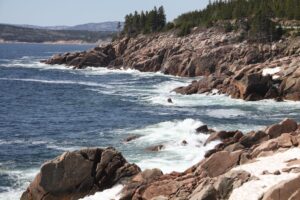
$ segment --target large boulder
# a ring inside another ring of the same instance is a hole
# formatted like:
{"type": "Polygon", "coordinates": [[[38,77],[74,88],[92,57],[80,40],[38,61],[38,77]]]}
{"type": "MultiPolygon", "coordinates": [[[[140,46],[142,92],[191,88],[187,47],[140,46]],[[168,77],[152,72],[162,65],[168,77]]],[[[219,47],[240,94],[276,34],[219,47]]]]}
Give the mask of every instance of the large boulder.
{"type": "Polygon", "coordinates": [[[238,74],[234,79],[233,79],[231,84],[237,88],[238,92],[238,98],[241,98],[248,101],[252,101],[264,99],[266,95],[272,86],[273,86],[272,81],[272,77],[270,76],[264,76],[260,73],[251,73],[249,74],[246,72],[238,74]]]}
{"type": "Polygon", "coordinates": [[[244,146],[244,147],[249,148],[254,145],[263,142],[261,141],[265,141],[269,139],[268,135],[265,132],[261,131],[254,131],[247,133],[247,134],[240,138],[239,143],[244,146]]]}
{"type": "Polygon", "coordinates": [[[297,122],[295,120],[291,119],[284,119],[283,121],[278,124],[274,124],[268,127],[267,128],[265,131],[270,138],[274,138],[278,137],[283,133],[288,133],[297,130],[298,126],[297,122]]]}
{"type": "Polygon", "coordinates": [[[215,132],[210,135],[205,142],[205,145],[211,142],[216,140],[220,140],[220,141],[224,142],[228,140],[232,140],[233,142],[237,141],[243,136],[242,132],[238,131],[218,131],[220,132],[215,132]]]}
{"type": "Polygon", "coordinates": [[[126,180],[132,177],[140,172],[139,167],[134,164],[129,164],[120,153],[113,148],[99,149],[101,148],[94,148],[92,149],[84,149],[79,151],[67,152],[56,158],[43,164],[39,173],[27,189],[22,195],[21,200],[36,200],[40,199],[47,200],[76,200],[99,191],[109,188],[116,184],[126,180]]]}
{"type": "Polygon", "coordinates": [[[240,156],[242,153],[242,151],[236,151],[231,153],[227,151],[220,151],[213,154],[208,158],[200,165],[200,169],[206,171],[209,177],[215,177],[225,173],[235,166],[239,164],[240,156]]]}
{"type": "Polygon", "coordinates": [[[201,183],[193,192],[191,195],[190,200],[217,200],[218,193],[217,192],[217,191],[210,182],[212,181],[209,179],[207,179],[201,183]]]}
{"type": "Polygon", "coordinates": [[[289,133],[285,133],[280,136],[276,138],[265,141],[260,144],[252,150],[252,156],[255,157],[262,156],[266,153],[272,152],[277,150],[281,148],[290,148],[296,146],[298,146],[299,142],[297,138],[289,133]]]}
{"type": "Polygon", "coordinates": [[[294,67],[294,72],[289,76],[284,79],[280,86],[280,89],[283,96],[285,96],[286,99],[290,100],[299,101],[300,99],[300,81],[299,77],[300,72],[300,68],[297,69],[297,71],[294,67]]]}

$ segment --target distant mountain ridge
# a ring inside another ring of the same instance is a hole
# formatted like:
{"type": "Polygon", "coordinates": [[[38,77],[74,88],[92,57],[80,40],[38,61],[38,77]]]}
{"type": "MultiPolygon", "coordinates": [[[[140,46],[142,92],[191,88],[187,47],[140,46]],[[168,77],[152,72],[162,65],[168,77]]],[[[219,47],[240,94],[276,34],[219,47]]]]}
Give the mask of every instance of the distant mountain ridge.
{"type": "Polygon", "coordinates": [[[55,30],[38,28],[34,28],[18,26],[12,25],[0,24],[0,43],[5,42],[16,42],[39,43],[98,43],[102,41],[110,41],[114,34],[116,34],[116,31],[98,31],[76,30],[55,30]]]}
{"type": "Polygon", "coordinates": [[[39,26],[23,24],[13,24],[13,26],[21,27],[26,28],[40,29],[47,30],[69,30],[88,31],[92,31],[96,32],[101,31],[118,32],[119,31],[118,26],[119,22],[121,26],[121,30],[122,28],[123,30],[124,22],[112,21],[108,21],[106,22],[94,23],[78,24],[80,25],[70,26],[63,26],[65,25],[59,26],[39,26]]]}

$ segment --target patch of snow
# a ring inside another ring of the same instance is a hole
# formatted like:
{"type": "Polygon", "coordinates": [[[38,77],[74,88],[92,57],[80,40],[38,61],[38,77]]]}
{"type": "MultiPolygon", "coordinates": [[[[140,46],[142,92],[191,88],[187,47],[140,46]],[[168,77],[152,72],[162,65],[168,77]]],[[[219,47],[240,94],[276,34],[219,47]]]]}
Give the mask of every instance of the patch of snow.
{"type": "Polygon", "coordinates": [[[280,76],[278,75],[273,75],[272,79],[275,80],[280,78],[280,76]]]}
{"type": "Polygon", "coordinates": [[[274,75],[273,78],[274,79],[278,78],[278,74],[277,77],[275,74],[281,71],[281,67],[276,67],[274,68],[267,68],[263,69],[262,75],[265,76],[270,75],[274,75]]]}
{"type": "Polygon", "coordinates": [[[257,200],[261,198],[264,193],[274,186],[282,181],[289,180],[295,178],[300,174],[292,173],[286,173],[281,171],[283,168],[287,168],[287,164],[286,161],[297,158],[300,159],[300,148],[293,148],[283,152],[277,153],[271,156],[258,158],[256,162],[243,165],[236,167],[231,170],[244,170],[248,172],[253,176],[257,176],[258,180],[252,180],[242,185],[241,187],[234,189],[229,199],[230,200],[237,200],[242,199],[253,200],[257,200]],[[263,175],[263,171],[266,170],[271,173],[273,173],[278,170],[282,172],[280,175],[276,175],[272,174],[263,175]]]}

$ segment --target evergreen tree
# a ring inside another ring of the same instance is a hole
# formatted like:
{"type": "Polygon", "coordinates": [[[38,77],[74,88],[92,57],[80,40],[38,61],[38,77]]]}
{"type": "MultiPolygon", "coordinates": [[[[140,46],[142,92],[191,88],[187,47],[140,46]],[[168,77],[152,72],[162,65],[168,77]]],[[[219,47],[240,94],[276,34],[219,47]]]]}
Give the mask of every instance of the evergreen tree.
{"type": "Polygon", "coordinates": [[[147,33],[151,33],[161,31],[165,28],[166,24],[166,17],[165,12],[163,7],[161,6],[158,10],[155,6],[153,10],[139,13],[135,10],[134,14],[130,14],[125,16],[125,20],[124,33],[130,36],[133,36],[142,33],[146,34],[147,33]]]}
{"type": "Polygon", "coordinates": [[[163,6],[161,6],[160,8],[159,6],[158,13],[158,30],[162,30],[166,25],[166,17],[165,12],[163,6]]]}
{"type": "Polygon", "coordinates": [[[268,14],[262,10],[259,10],[256,14],[252,20],[251,27],[251,36],[252,40],[262,42],[269,42],[278,39],[278,37],[280,37],[279,33],[274,23],[275,22],[272,22],[268,14]]]}

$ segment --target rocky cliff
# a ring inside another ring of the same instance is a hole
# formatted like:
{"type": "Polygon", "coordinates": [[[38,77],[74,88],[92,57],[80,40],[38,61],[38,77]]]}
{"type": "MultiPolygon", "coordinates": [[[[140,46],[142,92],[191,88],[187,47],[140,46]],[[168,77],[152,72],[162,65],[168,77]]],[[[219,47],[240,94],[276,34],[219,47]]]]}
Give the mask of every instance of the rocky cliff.
{"type": "Polygon", "coordinates": [[[90,66],[97,67],[120,68],[132,68],[144,72],[155,72],[159,71],[165,74],[188,77],[192,77],[201,76],[198,81],[193,82],[190,86],[175,89],[176,92],[183,94],[205,93],[217,88],[220,93],[231,95],[234,98],[239,98],[251,101],[270,98],[294,100],[300,100],[300,90],[298,77],[300,73],[300,37],[288,37],[276,42],[270,43],[250,43],[245,38],[246,31],[239,31],[227,33],[223,30],[219,28],[201,29],[194,29],[190,35],[183,37],[178,37],[174,34],[170,32],[144,36],[143,34],[135,38],[125,38],[115,41],[110,44],[92,49],[84,52],[68,53],[54,56],[48,60],[44,61],[48,64],[62,64],[76,68],[75,69],[90,66]]]}
{"type": "MultiPolygon", "coordinates": [[[[164,174],[158,169],[148,169],[141,172],[136,165],[127,163],[120,153],[113,148],[103,149],[86,149],[79,151],[65,153],[57,158],[44,164],[35,179],[24,193],[21,199],[26,200],[48,199],[55,200],[75,200],[80,198],[111,187],[119,183],[124,185],[120,199],[125,200],[184,200],[188,199],[195,200],[234,200],[241,199],[256,200],[260,199],[267,200],[300,199],[300,191],[299,187],[300,175],[300,127],[294,120],[286,119],[279,123],[271,125],[264,130],[254,131],[244,134],[239,131],[209,131],[210,136],[205,144],[216,140],[221,141],[215,148],[207,152],[203,160],[181,173],[175,172],[168,174],[164,174]]],[[[202,127],[200,130],[205,134],[202,127]]]]}

